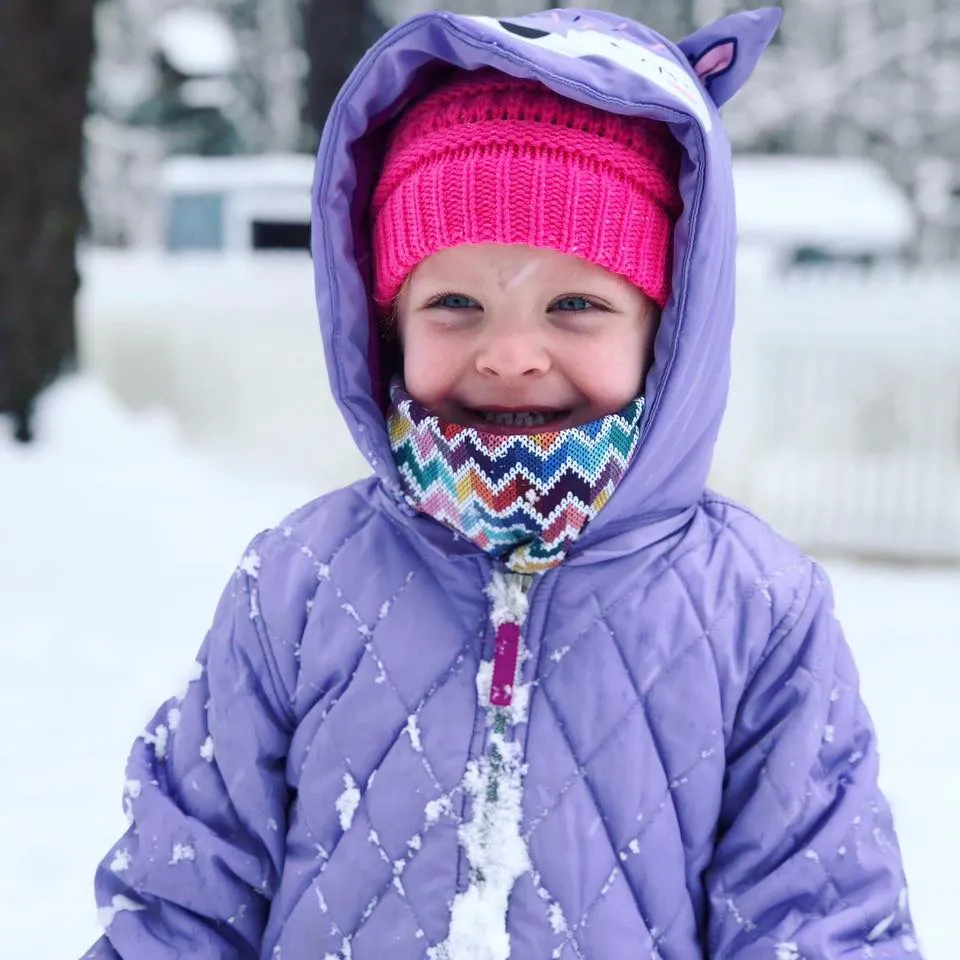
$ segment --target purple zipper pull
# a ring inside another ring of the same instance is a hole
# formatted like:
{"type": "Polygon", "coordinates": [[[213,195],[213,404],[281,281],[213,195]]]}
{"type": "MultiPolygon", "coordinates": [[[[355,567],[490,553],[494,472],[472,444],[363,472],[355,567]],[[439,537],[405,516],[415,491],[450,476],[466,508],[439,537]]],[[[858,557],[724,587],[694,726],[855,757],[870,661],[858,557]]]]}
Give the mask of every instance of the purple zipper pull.
{"type": "Polygon", "coordinates": [[[519,648],[520,628],[517,623],[507,622],[498,626],[495,637],[495,648],[490,695],[490,705],[497,707],[507,707],[511,705],[516,673],[519,648]]]}

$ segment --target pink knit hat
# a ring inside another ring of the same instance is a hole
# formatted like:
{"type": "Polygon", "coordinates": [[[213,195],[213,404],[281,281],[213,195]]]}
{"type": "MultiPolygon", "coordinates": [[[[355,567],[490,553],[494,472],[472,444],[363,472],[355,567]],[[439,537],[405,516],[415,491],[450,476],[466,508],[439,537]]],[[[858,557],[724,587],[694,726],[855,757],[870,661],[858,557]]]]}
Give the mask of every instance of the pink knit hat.
{"type": "Polygon", "coordinates": [[[575,255],[625,277],[663,308],[669,294],[673,226],[682,206],[678,186],[680,148],[665,125],[651,119],[613,114],[562,97],[536,81],[517,79],[486,67],[474,72],[462,71],[409,106],[392,130],[379,181],[372,197],[374,299],[379,309],[389,309],[410,271],[427,256],[456,245],[486,242],[544,247],[575,255]]]}

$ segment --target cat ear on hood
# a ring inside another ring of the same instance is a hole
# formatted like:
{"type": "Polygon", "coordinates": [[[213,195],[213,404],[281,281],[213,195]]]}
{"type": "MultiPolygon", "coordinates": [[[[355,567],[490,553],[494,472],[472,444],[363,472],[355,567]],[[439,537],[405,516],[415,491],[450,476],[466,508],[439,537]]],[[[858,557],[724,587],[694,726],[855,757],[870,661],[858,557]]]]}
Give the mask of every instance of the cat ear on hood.
{"type": "Polygon", "coordinates": [[[778,7],[768,7],[755,10],[740,12],[727,16],[699,29],[678,44],[718,107],[728,101],[746,82],[772,39],[781,21],[783,11],[778,7]]]}

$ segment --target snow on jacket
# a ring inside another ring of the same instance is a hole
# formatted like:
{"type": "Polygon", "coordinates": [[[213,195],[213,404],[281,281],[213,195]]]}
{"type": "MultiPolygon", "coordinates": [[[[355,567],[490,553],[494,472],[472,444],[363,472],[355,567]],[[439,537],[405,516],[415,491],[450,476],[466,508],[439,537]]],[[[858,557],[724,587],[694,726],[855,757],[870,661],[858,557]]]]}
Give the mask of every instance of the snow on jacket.
{"type": "Polygon", "coordinates": [[[563,10],[506,21],[433,12],[411,19],[389,32],[359,64],[332,109],[318,156],[313,249],[321,324],[332,390],[373,476],[318,499],[254,540],[223,595],[186,693],[163,706],[132,749],[124,800],[132,825],[98,868],[95,892],[106,933],[87,955],[94,960],[259,957],[280,960],[504,960],[659,958],[663,960],[895,960],[917,956],[898,848],[887,804],[878,789],[875,739],[824,572],[747,511],[704,489],[727,394],[733,305],[735,230],[729,148],[716,109],[745,81],[779,21],[775,11],[734,15],[674,45],[642,26],[597,12],[563,10]],[[404,509],[384,424],[385,368],[368,309],[368,257],[361,216],[382,142],[376,128],[427,83],[437,62],[536,77],[563,95],[609,109],[668,121],[685,150],[672,298],[665,310],[646,391],[650,404],[636,457],[618,489],[561,566],[524,584],[506,580],[495,562],[433,520],[404,509]],[[509,722],[492,725],[489,703],[496,626],[512,619],[523,624],[509,722]],[[491,786],[489,757],[499,744],[501,789],[491,786]]]}

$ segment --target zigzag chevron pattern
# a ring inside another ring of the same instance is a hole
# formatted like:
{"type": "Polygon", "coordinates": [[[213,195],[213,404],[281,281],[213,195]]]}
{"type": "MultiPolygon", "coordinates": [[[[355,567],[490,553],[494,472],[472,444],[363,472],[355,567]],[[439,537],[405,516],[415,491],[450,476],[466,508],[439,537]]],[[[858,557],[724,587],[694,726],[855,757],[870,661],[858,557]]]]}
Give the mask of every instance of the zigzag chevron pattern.
{"type": "Polygon", "coordinates": [[[394,383],[391,393],[393,402],[387,420],[391,446],[409,504],[451,527],[492,555],[505,555],[507,567],[517,573],[537,573],[559,564],[585,525],[600,511],[620,481],[635,452],[644,405],[642,396],[618,412],[576,427],[534,434],[491,433],[439,420],[405,392],[401,384],[394,383]]]}

